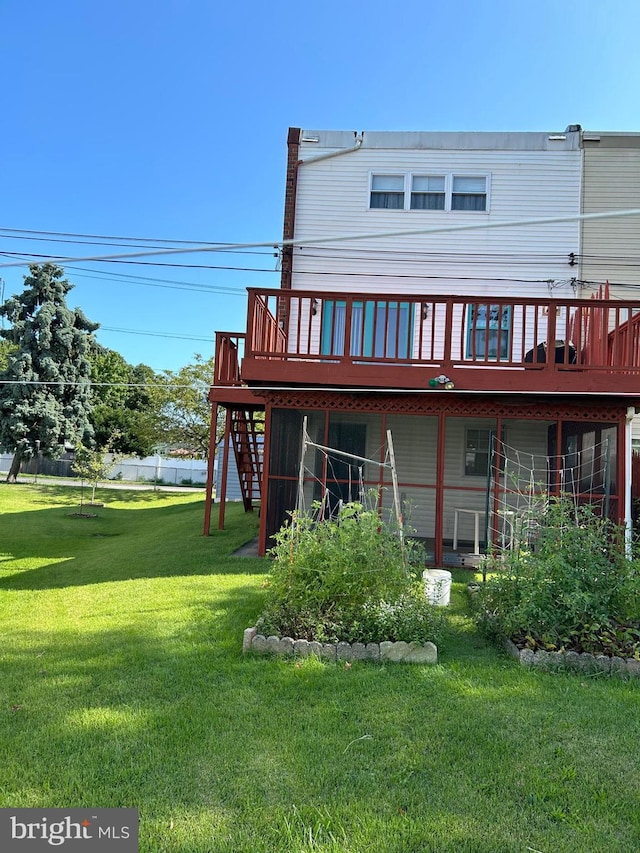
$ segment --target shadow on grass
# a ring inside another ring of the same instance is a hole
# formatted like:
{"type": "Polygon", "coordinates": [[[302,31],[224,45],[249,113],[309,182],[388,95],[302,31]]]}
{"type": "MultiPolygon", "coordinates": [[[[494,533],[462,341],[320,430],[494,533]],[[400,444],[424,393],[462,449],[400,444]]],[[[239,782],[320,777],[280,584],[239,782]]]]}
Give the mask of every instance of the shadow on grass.
{"type": "Polygon", "coordinates": [[[633,783],[621,787],[619,779],[635,780],[635,748],[640,726],[634,711],[637,698],[624,684],[590,684],[589,702],[579,679],[524,672],[495,655],[458,668],[329,664],[246,658],[240,652],[242,623],[261,597],[255,588],[241,582],[212,600],[194,595],[189,604],[193,617],[168,633],[165,625],[150,621],[107,630],[17,634],[5,655],[8,701],[20,710],[0,709],[4,736],[11,758],[3,770],[3,790],[16,806],[35,796],[39,805],[138,805],[150,840],[142,849],[215,850],[203,824],[200,836],[163,846],[152,838],[177,815],[214,813],[227,823],[228,850],[304,850],[309,824],[321,806],[325,826],[343,834],[344,847],[326,849],[476,851],[540,849],[575,850],[634,849],[636,789],[633,783]],[[627,713],[627,723],[621,732],[619,715],[627,713]]]}
{"type": "MultiPolygon", "coordinates": [[[[221,574],[262,573],[269,568],[265,559],[234,557],[234,552],[257,535],[258,518],[244,512],[240,505],[232,504],[227,509],[225,531],[212,531],[210,536],[202,536],[203,501],[191,497],[180,503],[180,496],[159,496],[152,493],[135,493],[135,501],[129,501],[129,493],[102,507],[83,507],[89,517],[78,516],[80,509],[66,488],[58,495],[48,493],[41,498],[52,508],[4,513],[5,527],[1,544],[0,589],[42,589],[110,582],[142,578],[221,574]]],[[[38,504],[38,495],[30,505],[38,504]]]]}
{"type": "MultiPolygon", "coordinates": [[[[19,482],[6,487],[11,489],[32,491],[31,502],[36,505],[40,504],[49,505],[53,502],[71,506],[79,506],[83,503],[90,503],[92,499],[92,485],[85,485],[83,490],[80,484],[74,484],[60,485],[19,482]]],[[[126,502],[130,504],[156,504],[159,497],[191,495],[204,499],[204,491],[193,492],[189,489],[182,492],[178,489],[170,491],[156,490],[151,487],[130,488],[126,486],[110,487],[100,486],[96,489],[95,500],[107,504],[115,502],[126,502]]]]}

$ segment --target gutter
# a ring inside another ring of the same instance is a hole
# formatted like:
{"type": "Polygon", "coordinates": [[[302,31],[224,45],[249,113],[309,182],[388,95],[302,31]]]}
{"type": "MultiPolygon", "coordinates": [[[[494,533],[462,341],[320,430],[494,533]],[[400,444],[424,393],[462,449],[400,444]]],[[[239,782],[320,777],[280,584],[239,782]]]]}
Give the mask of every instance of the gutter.
{"type": "Polygon", "coordinates": [[[354,152],[358,150],[362,145],[364,136],[363,132],[355,135],[356,139],[355,145],[349,148],[339,150],[324,154],[319,155],[305,159],[298,160],[299,165],[314,163],[331,158],[354,152]]]}

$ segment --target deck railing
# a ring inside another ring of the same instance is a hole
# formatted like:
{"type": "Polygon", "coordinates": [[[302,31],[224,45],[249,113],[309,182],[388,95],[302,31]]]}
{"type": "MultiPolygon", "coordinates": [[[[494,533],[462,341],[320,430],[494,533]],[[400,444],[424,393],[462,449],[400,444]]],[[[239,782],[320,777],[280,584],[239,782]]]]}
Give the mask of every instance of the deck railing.
{"type": "Polygon", "coordinates": [[[246,335],[228,332],[216,332],[216,339],[213,384],[217,386],[227,386],[234,387],[241,384],[240,364],[244,349],[246,335]]]}
{"type": "Polygon", "coordinates": [[[503,367],[546,362],[536,347],[553,343],[556,351],[554,363],[576,368],[588,365],[604,367],[639,368],[638,345],[640,338],[640,302],[611,300],[542,300],[496,297],[415,297],[404,294],[379,296],[370,294],[316,293],[249,289],[249,350],[253,356],[286,358],[331,357],[344,361],[425,363],[448,361],[503,367]]]}
{"type": "MultiPolygon", "coordinates": [[[[423,295],[322,292],[250,288],[245,360],[251,363],[251,377],[259,373],[265,382],[277,373],[282,380],[282,365],[288,365],[295,379],[312,365],[331,365],[336,378],[344,367],[352,381],[360,367],[425,367],[445,373],[468,370],[498,373],[527,370],[549,374],[572,373],[578,376],[601,374],[640,375],[640,302],[603,299],[538,299],[498,296],[427,296],[423,295]]],[[[229,352],[221,352],[226,380],[233,380],[229,352]]],[[[224,346],[233,350],[231,335],[224,346]]]]}

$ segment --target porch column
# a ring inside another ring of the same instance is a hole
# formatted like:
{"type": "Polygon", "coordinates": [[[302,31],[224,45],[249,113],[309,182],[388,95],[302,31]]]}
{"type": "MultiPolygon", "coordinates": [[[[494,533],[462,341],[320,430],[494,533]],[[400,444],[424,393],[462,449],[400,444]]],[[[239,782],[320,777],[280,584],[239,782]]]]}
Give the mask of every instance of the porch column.
{"type": "Polygon", "coordinates": [[[213,500],[213,487],[215,454],[217,425],[217,419],[218,405],[213,402],[211,417],[209,439],[209,447],[207,465],[206,496],[203,535],[207,536],[210,535],[210,528],[211,512],[213,500]]]}
{"type": "Polygon", "coordinates": [[[627,555],[631,559],[631,551],[633,530],[632,517],[632,457],[633,453],[632,444],[632,422],[636,412],[635,407],[628,407],[624,424],[624,428],[620,430],[622,444],[621,451],[618,455],[619,461],[618,466],[622,475],[621,483],[623,483],[625,540],[627,555]]]}
{"type": "Polygon", "coordinates": [[[262,479],[260,491],[260,517],[258,551],[259,556],[264,556],[266,552],[267,522],[269,513],[269,470],[272,421],[272,405],[268,400],[265,406],[264,438],[263,453],[263,466],[262,479]]]}
{"type": "Polygon", "coordinates": [[[444,472],[446,425],[446,415],[442,411],[438,416],[437,454],[436,461],[436,491],[434,535],[434,561],[436,566],[443,566],[443,537],[444,521],[443,517],[444,507],[444,472]]]}
{"type": "Polygon", "coordinates": [[[223,531],[224,527],[225,510],[229,454],[231,439],[231,430],[232,418],[231,409],[227,408],[226,412],[225,431],[224,435],[223,464],[221,479],[221,487],[219,499],[219,508],[218,529],[223,531]]]}

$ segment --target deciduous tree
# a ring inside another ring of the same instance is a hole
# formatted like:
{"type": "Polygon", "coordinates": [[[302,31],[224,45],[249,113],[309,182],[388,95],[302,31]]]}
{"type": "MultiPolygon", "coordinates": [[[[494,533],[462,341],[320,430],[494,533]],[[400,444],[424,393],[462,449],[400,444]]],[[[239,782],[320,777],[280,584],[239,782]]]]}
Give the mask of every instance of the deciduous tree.
{"type": "Polygon", "coordinates": [[[145,457],[150,454],[159,441],[158,410],[155,387],[157,380],[155,372],[146,365],[131,366],[118,352],[102,347],[98,347],[91,352],[93,403],[91,418],[97,447],[106,448],[109,444],[115,452],[145,457]]]}
{"type": "MultiPolygon", "coordinates": [[[[164,371],[162,377],[160,416],[160,427],[164,442],[172,447],[194,457],[207,457],[209,449],[209,435],[211,415],[211,405],[208,399],[208,394],[213,378],[214,358],[206,359],[196,353],[193,363],[185,366],[177,371],[164,371]]],[[[218,430],[218,440],[222,433],[218,430]]]]}

